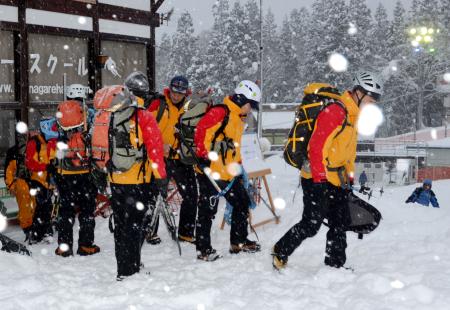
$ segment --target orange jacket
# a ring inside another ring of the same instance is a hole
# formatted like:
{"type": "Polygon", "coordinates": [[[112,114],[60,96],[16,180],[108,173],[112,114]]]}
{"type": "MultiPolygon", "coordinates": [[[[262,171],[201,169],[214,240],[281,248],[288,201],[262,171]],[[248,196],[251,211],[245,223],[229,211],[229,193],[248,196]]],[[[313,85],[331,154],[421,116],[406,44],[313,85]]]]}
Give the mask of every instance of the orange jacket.
{"type": "Polygon", "coordinates": [[[302,177],[309,178],[313,178],[314,182],[321,182],[326,180],[336,186],[343,185],[336,169],[340,167],[344,169],[342,176],[346,182],[349,177],[354,175],[354,167],[356,156],[357,134],[356,124],[359,113],[359,108],[352,98],[349,91],[342,94],[340,102],[344,105],[347,111],[347,123],[342,131],[346,116],[345,110],[339,104],[331,104],[321,112],[317,118],[314,130],[308,145],[308,150],[309,168],[302,168],[302,177]]]}
{"type": "MultiPolygon", "coordinates": [[[[185,100],[184,100],[176,106],[171,100],[170,97],[170,91],[167,87],[163,92],[167,106],[158,124],[160,130],[162,134],[164,144],[170,147],[169,153],[164,155],[165,157],[175,159],[179,159],[179,155],[177,151],[179,148],[179,141],[176,134],[175,126],[178,124],[180,116],[184,113],[184,106],[185,100]]],[[[162,99],[159,98],[152,101],[147,110],[151,112],[156,119],[162,99]]]]}
{"type": "MultiPolygon", "coordinates": [[[[137,141],[131,137],[131,135],[136,136],[136,135],[130,132],[130,140],[133,146],[144,144],[147,152],[148,159],[144,163],[140,162],[136,162],[127,172],[113,172],[110,176],[110,182],[118,184],[137,184],[148,183],[151,181],[152,175],[157,179],[162,179],[166,178],[165,164],[164,159],[163,141],[162,136],[155,119],[149,111],[140,109],[134,113],[138,113],[138,131],[139,141],[137,141]]],[[[135,119],[131,116],[131,120],[135,119]]]]}
{"type": "Polygon", "coordinates": [[[201,158],[208,159],[208,154],[212,151],[216,152],[218,156],[218,160],[212,161],[210,167],[214,177],[226,181],[230,181],[240,169],[236,169],[236,164],[241,164],[241,155],[240,148],[242,135],[244,131],[245,122],[241,113],[241,108],[231,101],[230,97],[225,97],[224,104],[229,110],[221,106],[212,107],[198,123],[194,139],[196,147],[197,156],[201,158]],[[213,140],[216,133],[220,128],[228,113],[228,121],[222,133],[218,135],[215,144],[213,140]]]}

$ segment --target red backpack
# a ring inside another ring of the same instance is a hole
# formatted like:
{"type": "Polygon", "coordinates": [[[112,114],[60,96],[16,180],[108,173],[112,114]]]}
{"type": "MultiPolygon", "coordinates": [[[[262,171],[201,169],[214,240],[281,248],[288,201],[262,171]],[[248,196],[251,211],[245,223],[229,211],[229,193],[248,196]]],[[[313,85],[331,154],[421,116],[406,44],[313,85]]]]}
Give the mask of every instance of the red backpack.
{"type": "Polygon", "coordinates": [[[137,107],[133,97],[123,85],[106,86],[99,90],[94,97],[94,107],[96,111],[92,128],[91,129],[91,156],[94,167],[104,172],[123,171],[127,171],[135,163],[143,158],[141,148],[135,148],[130,141],[130,136],[129,129],[132,117],[138,115],[135,113],[137,107]]]}

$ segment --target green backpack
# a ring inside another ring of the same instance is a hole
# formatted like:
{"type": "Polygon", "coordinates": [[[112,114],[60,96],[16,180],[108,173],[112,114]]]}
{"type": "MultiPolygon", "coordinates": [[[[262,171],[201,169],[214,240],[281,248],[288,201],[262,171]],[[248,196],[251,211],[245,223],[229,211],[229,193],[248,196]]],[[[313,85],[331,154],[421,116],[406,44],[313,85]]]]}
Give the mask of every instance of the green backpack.
{"type": "Polygon", "coordinates": [[[211,107],[222,106],[226,108],[227,114],[220,127],[217,131],[214,140],[222,133],[228,122],[229,116],[228,106],[221,104],[214,105],[212,98],[210,94],[195,94],[184,106],[185,111],[180,117],[178,125],[179,133],[181,136],[181,140],[179,152],[181,162],[187,165],[193,165],[197,163],[192,152],[195,153],[196,149],[194,139],[196,127],[200,120],[207,112],[211,107]]]}

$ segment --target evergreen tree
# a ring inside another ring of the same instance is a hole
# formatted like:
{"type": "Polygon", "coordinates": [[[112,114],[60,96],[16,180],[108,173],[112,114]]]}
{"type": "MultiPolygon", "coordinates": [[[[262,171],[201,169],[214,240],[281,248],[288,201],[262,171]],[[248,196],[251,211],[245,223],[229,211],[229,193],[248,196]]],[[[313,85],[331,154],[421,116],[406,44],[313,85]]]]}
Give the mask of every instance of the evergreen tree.
{"type": "Polygon", "coordinates": [[[306,69],[309,59],[305,56],[307,56],[310,48],[310,34],[309,30],[311,23],[309,12],[306,8],[292,10],[290,16],[290,26],[292,30],[292,39],[294,47],[296,52],[298,63],[297,74],[295,86],[294,90],[294,94],[297,98],[293,99],[298,99],[298,97],[302,97],[302,91],[304,87],[309,81],[310,76],[306,69]]]}
{"type": "Polygon", "coordinates": [[[196,48],[196,38],[194,34],[193,20],[189,12],[183,12],[178,20],[177,26],[177,30],[173,36],[172,43],[172,48],[170,52],[170,59],[171,59],[169,75],[168,78],[172,77],[176,75],[186,75],[188,69],[191,64],[196,48]]]}
{"type": "Polygon", "coordinates": [[[345,41],[348,29],[347,7],[344,0],[338,0],[334,1],[332,6],[328,0],[316,0],[312,6],[312,15],[310,47],[310,51],[308,57],[309,62],[306,70],[310,73],[312,81],[324,81],[342,87],[349,76],[345,73],[333,71],[328,64],[329,56],[333,53],[339,53],[345,56],[348,55],[345,45],[345,41]]]}
{"type": "Polygon", "coordinates": [[[262,66],[263,70],[263,102],[279,102],[280,91],[278,86],[283,74],[280,64],[280,56],[279,52],[280,44],[280,40],[277,33],[277,26],[275,22],[275,17],[271,10],[269,9],[263,21],[263,62],[262,66]]]}
{"type": "Polygon", "coordinates": [[[156,46],[156,60],[157,58],[156,65],[156,90],[160,91],[167,85],[168,81],[169,72],[172,62],[169,56],[172,50],[172,45],[170,37],[166,32],[162,36],[160,44],[156,46]]]}
{"type": "Polygon", "coordinates": [[[281,96],[280,95],[281,102],[291,102],[295,99],[295,95],[293,94],[293,90],[296,85],[296,78],[298,75],[298,64],[296,51],[293,42],[292,31],[290,25],[289,19],[286,17],[283,22],[281,31],[280,40],[280,65],[282,70],[284,74],[278,82],[279,84],[279,89],[281,96]]]}

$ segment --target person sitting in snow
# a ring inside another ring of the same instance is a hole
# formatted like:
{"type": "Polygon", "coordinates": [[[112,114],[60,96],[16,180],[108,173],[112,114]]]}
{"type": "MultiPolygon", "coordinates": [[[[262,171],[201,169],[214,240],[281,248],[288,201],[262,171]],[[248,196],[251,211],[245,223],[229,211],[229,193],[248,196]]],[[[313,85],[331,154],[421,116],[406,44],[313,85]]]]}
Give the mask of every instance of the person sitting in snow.
{"type": "Polygon", "coordinates": [[[439,208],[439,204],[436,197],[435,193],[431,190],[432,184],[432,180],[430,179],[425,179],[422,187],[417,187],[414,191],[406,201],[406,203],[418,203],[425,206],[429,206],[429,205],[431,201],[432,206],[436,208],[439,208]]]}

